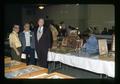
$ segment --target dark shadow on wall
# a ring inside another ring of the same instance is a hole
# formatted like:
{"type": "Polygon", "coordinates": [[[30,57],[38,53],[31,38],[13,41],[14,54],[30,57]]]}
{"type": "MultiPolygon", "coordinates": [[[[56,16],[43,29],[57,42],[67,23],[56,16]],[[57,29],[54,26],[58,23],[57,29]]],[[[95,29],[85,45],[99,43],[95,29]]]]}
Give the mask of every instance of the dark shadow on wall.
{"type": "Polygon", "coordinates": [[[22,17],[22,4],[5,4],[4,7],[4,36],[6,37],[4,37],[6,40],[9,34],[12,30],[13,23],[14,24],[19,24],[20,25],[20,29],[21,29],[22,17]]]}

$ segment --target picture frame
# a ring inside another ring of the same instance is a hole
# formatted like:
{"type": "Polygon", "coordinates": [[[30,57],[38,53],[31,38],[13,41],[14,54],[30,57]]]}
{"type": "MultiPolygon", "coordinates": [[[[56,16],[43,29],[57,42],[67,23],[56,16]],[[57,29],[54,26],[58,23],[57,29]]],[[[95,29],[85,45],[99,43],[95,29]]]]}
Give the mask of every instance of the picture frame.
{"type": "Polygon", "coordinates": [[[33,65],[29,65],[25,67],[11,72],[7,73],[5,73],[5,77],[7,78],[14,79],[29,79],[30,77],[37,76],[39,73],[39,75],[45,73],[49,72],[48,71],[48,69],[46,68],[40,67],[33,65]]]}
{"type": "Polygon", "coordinates": [[[8,63],[5,63],[5,68],[4,66],[5,72],[6,73],[11,72],[25,67],[27,66],[26,63],[20,62],[21,61],[12,60],[8,63]]]}
{"type": "Polygon", "coordinates": [[[108,53],[108,52],[107,39],[98,39],[99,54],[100,56],[103,55],[107,55],[108,53]]]}

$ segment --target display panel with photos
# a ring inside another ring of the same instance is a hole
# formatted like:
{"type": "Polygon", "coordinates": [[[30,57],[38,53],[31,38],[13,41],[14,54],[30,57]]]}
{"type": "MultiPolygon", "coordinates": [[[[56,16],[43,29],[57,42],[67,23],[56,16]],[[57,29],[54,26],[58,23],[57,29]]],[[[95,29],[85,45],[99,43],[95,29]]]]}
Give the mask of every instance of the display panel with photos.
{"type": "Polygon", "coordinates": [[[107,41],[106,39],[100,39],[98,40],[99,50],[99,55],[107,55],[108,54],[108,50],[107,41]]]}

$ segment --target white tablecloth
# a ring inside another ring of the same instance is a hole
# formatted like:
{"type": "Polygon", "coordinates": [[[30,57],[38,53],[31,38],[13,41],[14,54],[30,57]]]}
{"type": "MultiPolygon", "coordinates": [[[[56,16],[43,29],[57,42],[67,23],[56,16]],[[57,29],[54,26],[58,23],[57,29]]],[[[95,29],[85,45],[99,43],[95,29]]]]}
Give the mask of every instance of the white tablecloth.
{"type": "Polygon", "coordinates": [[[48,52],[48,59],[46,60],[51,61],[58,61],[65,64],[79,68],[87,70],[93,72],[100,74],[105,74],[111,77],[114,77],[115,75],[115,62],[114,61],[110,61],[102,60],[98,59],[98,56],[94,57],[86,57],[78,56],[67,54],[63,54],[52,52],[48,52]]]}

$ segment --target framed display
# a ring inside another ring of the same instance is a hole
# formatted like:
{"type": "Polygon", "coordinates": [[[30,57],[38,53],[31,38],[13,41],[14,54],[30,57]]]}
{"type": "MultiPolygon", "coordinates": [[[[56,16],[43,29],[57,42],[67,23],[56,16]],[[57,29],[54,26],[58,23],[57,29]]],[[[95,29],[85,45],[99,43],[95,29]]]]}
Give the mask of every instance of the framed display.
{"type": "Polygon", "coordinates": [[[99,52],[100,56],[103,55],[107,55],[108,54],[108,50],[107,41],[106,39],[98,39],[99,52]]]}
{"type": "Polygon", "coordinates": [[[54,72],[44,77],[46,79],[74,79],[74,77],[69,76],[56,72],[54,72]]]}
{"type": "Polygon", "coordinates": [[[48,71],[48,69],[41,67],[40,67],[33,65],[29,65],[21,69],[16,70],[11,72],[5,73],[5,77],[7,78],[18,79],[27,79],[31,77],[35,76],[45,73],[49,72],[48,71]]]}
{"type": "Polygon", "coordinates": [[[5,63],[4,65],[5,69],[5,73],[17,70],[25,67],[27,65],[25,63],[14,60],[12,60],[8,63],[5,63]]]}
{"type": "Polygon", "coordinates": [[[43,71],[44,72],[40,74],[35,76],[29,77],[27,78],[30,79],[45,79],[46,75],[47,77],[48,75],[49,74],[43,71]]]}

